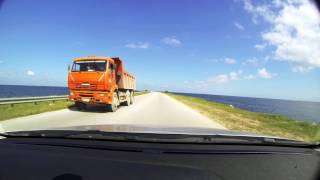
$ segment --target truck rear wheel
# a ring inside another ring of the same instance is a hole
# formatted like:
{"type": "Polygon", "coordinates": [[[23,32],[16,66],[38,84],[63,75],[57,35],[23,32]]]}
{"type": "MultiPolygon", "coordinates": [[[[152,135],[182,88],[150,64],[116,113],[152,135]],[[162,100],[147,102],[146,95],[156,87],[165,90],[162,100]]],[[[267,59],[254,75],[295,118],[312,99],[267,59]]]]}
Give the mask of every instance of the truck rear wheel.
{"type": "Polygon", "coordinates": [[[134,100],[134,95],[133,90],[130,94],[130,104],[133,104],[134,100]]]}
{"type": "Polygon", "coordinates": [[[112,104],[108,104],[107,106],[107,110],[110,112],[115,112],[118,108],[119,104],[119,100],[117,94],[118,93],[113,93],[113,95],[112,104]]]}
{"type": "Polygon", "coordinates": [[[128,90],[126,93],[126,99],[123,103],[123,105],[128,106],[131,104],[131,94],[128,90]]]}

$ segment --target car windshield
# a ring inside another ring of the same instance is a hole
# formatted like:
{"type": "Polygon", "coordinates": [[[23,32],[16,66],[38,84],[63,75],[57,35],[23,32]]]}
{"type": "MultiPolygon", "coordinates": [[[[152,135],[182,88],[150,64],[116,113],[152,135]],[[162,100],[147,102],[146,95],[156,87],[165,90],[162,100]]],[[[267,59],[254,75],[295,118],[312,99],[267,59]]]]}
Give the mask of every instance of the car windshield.
{"type": "Polygon", "coordinates": [[[77,61],[76,63],[75,61],[72,67],[72,72],[84,72],[101,71],[105,71],[106,69],[106,61],[77,61]]]}
{"type": "Polygon", "coordinates": [[[110,0],[44,1],[31,0],[27,1],[0,0],[0,137],[23,136],[77,138],[138,141],[203,142],[271,142],[284,143],[300,141],[306,143],[320,143],[320,14],[316,1],[312,0],[233,0],[213,1],[209,0],[193,1],[187,0],[153,1],[110,0]]]}

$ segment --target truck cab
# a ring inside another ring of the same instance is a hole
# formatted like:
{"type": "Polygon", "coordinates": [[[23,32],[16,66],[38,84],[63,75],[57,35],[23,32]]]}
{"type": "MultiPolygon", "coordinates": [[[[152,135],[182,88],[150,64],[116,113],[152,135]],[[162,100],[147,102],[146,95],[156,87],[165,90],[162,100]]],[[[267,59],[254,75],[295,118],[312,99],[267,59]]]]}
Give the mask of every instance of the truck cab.
{"type": "Polygon", "coordinates": [[[69,100],[74,101],[76,105],[79,109],[83,109],[89,104],[97,104],[104,105],[111,111],[116,111],[116,110],[120,104],[129,105],[133,103],[133,94],[136,86],[136,82],[135,77],[124,70],[123,64],[121,59],[117,57],[105,57],[89,56],[74,59],[73,64],[68,73],[68,87],[70,92],[69,96],[69,100]]]}

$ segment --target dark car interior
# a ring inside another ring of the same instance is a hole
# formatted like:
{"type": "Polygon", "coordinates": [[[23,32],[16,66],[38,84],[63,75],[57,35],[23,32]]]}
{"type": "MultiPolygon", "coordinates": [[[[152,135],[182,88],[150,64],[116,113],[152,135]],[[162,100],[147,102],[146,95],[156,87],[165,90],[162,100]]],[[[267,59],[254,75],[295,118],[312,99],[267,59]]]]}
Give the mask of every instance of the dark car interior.
{"type": "Polygon", "coordinates": [[[271,180],[282,179],[313,180],[320,179],[320,151],[311,146],[278,146],[256,145],[199,144],[185,143],[155,143],[116,141],[106,141],[77,139],[33,138],[18,137],[16,138],[6,138],[0,140],[0,180],[14,180],[18,179],[33,180],[58,180],[67,179],[71,180],[106,179],[173,179],[177,180],[196,179],[206,179],[229,180],[233,179],[244,180],[271,180]]]}

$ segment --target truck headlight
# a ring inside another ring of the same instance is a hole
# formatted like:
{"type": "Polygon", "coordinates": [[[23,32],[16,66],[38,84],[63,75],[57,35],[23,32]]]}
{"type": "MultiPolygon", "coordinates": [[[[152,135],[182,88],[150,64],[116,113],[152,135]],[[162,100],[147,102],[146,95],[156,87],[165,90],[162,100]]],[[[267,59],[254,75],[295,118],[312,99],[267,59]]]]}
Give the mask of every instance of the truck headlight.
{"type": "Polygon", "coordinates": [[[72,92],[70,92],[70,96],[73,96],[75,94],[72,92]]]}
{"type": "Polygon", "coordinates": [[[99,96],[106,96],[106,94],[102,93],[100,93],[99,96]]]}

